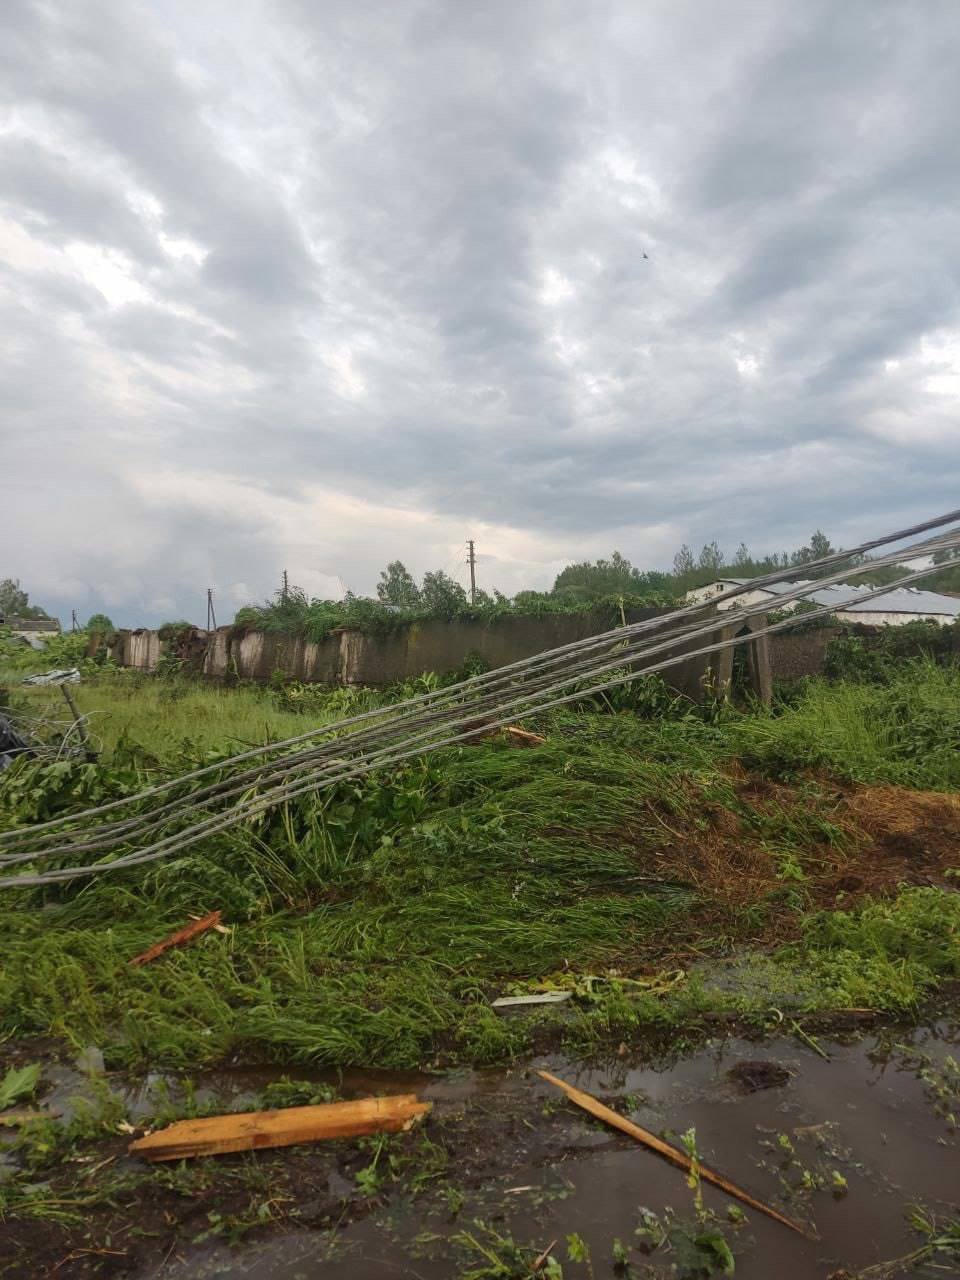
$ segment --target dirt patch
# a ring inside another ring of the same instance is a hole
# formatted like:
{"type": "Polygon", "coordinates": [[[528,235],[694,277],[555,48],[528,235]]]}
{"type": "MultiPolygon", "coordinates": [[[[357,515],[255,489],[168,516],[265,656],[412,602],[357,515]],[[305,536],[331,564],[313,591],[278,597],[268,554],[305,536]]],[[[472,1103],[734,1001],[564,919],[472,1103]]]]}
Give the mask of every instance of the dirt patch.
{"type": "Polygon", "coordinates": [[[860,789],[845,798],[844,806],[852,821],[858,828],[872,838],[878,850],[892,858],[945,867],[960,865],[960,797],[951,794],[911,790],[891,786],[860,789]]]}
{"type": "Polygon", "coordinates": [[[739,1062],[727,1072],[727,1078],[743,1093],[747,1094],[767,1089],[784,1087],[789,1081],[791,1072],[776,1062],[749,1060],[739,1062]]]}
{"type": "Polygon", "coordinates": [[[940,883],[948,869],[960,866],[960,796],[888,786],[822,790],[804,797],[803,816],[823,825],[825,838],[799,844],[778,840],[778,827],[799,810],[797,790],[764,779],[738,778],[736,790],[738,801],[749,809],[745,815],[715,802],[701,806],[695,830],[678,830],[654,852],[657,872],[691,884],[708,900],[724,908],[738,908],[759,901],[784,889],[785,883],[801,884],[816,906],[834,907],[839,896],[847,907],[862,897],[895,894],[902,885],[940,883]],[[782,860],[787,855],[797,865],[792,875],[784,875],[782,860]]]}

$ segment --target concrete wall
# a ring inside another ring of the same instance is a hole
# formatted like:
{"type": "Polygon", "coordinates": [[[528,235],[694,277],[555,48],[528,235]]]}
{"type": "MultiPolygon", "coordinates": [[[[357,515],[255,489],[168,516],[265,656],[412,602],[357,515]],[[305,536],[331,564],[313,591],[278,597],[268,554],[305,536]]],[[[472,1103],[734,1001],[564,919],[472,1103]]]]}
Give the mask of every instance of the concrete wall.
{"type": "Polygon", "coordinates": [[[117,631],[109,647],[110,656],[118,665],[143,670],[154,670],[162,653],[166,651],[167,643],[160,639],[158,632],[142,629],[131,631],[117,631]]]}
{"type": "MultiPolygon", "coordinates": [[[[444,674],[461,668],[469,657],[476,654],[492,669],[610,630],[609,615],[561,614],[539,618],[510,616],[487,623],[471,621],[428,621],[404,627],[382,636],[345,629],[335,631],[316,644],[299,637],[253,631],[237,635],[229,626],[210,633],[196,631],[169,641],[160,639],[155,631],[118,632],[109,649],[117,664],[150,672],[165,652],[184,658],[186,666],[212,679],[230,678],[266,682],[278,671],[287,678],[322,684],[384,686],[430,671],[444,674]]],[[[664,671],[664,679],[672,687],[698,701],[713,678],[710,656],[697,656],[664,671]]],[[[628,623],[670,615],[670,610],[646,609],[626,612],[628,623]]],[[[670,652],[679,654],[704,645],[708,639],[702,638],[670,652]]],[[[718,630],[717,636],[730,634],[730,627],[718,630]]]]}
{"type": "Polygon", "coordinates": [[[775,633],[769,637],[769,645],[772,676],[776,680],[787,681],[820,674],[823,669],[826,649],[833,638],[843,633],[843,628],[828,627],[793,633],[785,632],[775,633]]]}

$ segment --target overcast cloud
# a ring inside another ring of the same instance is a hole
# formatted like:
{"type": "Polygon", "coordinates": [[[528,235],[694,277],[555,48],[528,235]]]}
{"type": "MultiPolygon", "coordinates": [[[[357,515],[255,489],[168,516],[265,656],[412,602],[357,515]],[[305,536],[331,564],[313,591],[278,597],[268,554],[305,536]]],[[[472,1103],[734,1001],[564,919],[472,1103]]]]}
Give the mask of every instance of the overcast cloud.
{"type": "Polygon", "coordinates": [[[35,600],[66,617],[103,608],[122,624],[205,618],[205,587],[216,587],[220,618],[274,590],[282,568],[314,595],[372,591],[380,567],[397,556],[417,573],[440,566],[461,572],[465,538],[477,539],[484,587],[548,586],[564,562],[619,550],[643,567],[666,567],[681,541],[770,549],[799,544],[818,524],[841,544],[958,505],[960,356],[960,7],[955,0],[756,0],[480,0],[83,0],[5,0],[0,58],[0,488],[5,530],[0,576],[20,576],[35,600]]]}

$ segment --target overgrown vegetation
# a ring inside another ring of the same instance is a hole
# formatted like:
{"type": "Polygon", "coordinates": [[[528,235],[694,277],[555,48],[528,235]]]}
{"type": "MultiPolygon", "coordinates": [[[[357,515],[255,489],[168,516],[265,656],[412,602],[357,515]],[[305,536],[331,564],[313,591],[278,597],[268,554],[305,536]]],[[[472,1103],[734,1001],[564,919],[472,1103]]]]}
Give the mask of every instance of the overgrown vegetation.
{"type": "MultiPolygon", "coordinates": [[[[949,793],[960,782],[960,680],[956,668],[921,660],[904,664],[883,684],[810,682],[786,705],[741,713],[719,707],[699,708],[667,694],[656,679],[639,682],[620,700],[593,700],[537,723],[546,744],[525,750],[495,738],[312,798],[139,873],[108,874],[86,885],[0,899],[6,956],[0,976],[0,1032],[53,1033],[77,1045],[98,1043],[113,1063],[214,1061],[230,1053],[294,1061],[410,1066],[439,1049],[451,1057],[482,1062],[523,1050],[540,1023],[501,1021],[489,1007],[492,996],[542,983],[575,982],[575,1000],[551,1033],[585,1046],[620,1040],[642,1027],[694,1026],[706,1013],[762,1017],[770,989],[722,991],[703,984],[693,958],[789,942],[769,963],[803,1009],[912,1010],[941,983],[957,976],[960,899],[953,891],[960,813],[949,793]],[[210,935],[142,970],[128,970],[126,960],[187,918],[218,907],[232,933],[210,935]]],[[[219,690],[107,672],[76,692],[108,746],[101,763],[17,761],[0,780],[0,820],[8,827],[122,795],[189,763],[214,762],[242,745],[303,728],[295,690],[219,690]]],[[[312,722],[351,710],[371,692],[302,691],[312,722]]]]}
{"type": "Polygon", "coordinates": [[[265,604],[239,609],[233,626],[241,631],[254,630],[301,635],[312,641],[319,641],[336,628],[350,628],[373,634],[388,634],[415,623],[430,620],[456,620],[492,622],[510,616],[541,617],[552,614],[593,613],[610,628],[620,624],[631,610],[673,606],[677,601],[666,591],[580,597],[571,594],[528,591],[518,593],[512,600],[496,592],[492,597],[478,591],[476,603],[470,604],[462,588],[458,592],[437,589],[419,594],[412,603],[387,607],[383,602],[349,594],[341,601],[310,599],[300,590],[292,586],[265,604]]]}

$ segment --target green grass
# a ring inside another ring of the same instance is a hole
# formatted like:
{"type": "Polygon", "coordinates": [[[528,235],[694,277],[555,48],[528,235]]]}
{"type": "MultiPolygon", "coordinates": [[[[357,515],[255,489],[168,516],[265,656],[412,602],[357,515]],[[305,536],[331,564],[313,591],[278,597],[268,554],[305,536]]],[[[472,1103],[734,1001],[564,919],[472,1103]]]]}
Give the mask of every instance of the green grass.
{"type": "MultiPolygon", "coordinates": [[[[89,717],[90,738],[109,760],[120,744],[133,745],[160,762],[188,761],[214,749],[241,752],[245,747],[298,735],[312,726],[338,718],[338,708],[312,707],[309,719],[297,711],[280,709],[270,691],[255,687],[226,688],[181,678],[157,679],[124,670],[86,679],[70,689],[80,713],[89,717]]],[[[13,709],[20,714],[40,720],[69,721],[69,712],[58,687],[19,687],[13,693],[13,709]]]]}
{"type": "MultiPolygon", "coordinates": [[[[957,785],[950,748],[960,715],[960,681],[955,671],[917,662],[886,686],[810,683],[786,708],[705,717],[676,706],[654,719],[581,710],[545,720],[546,745],[523,751],[497,741],[448,751],[397,772],[302,800],[270,818],[212,839],[167,862],[73,886],[0,898],[0,1035],[55,1034],[75,1045],[99,1044],[111,1063],[198,1064],[234,1054],[278,1060],[405,1067],[421,1062],[439,1046],[461,1060],[488,1061],[529,1047],[531,1023],[498,1019],[489,1006],[492,996],[551,975],[644,975],[666,965],[681,937],[709,957],[770,932],[773,920],[804,922],[796,942],[769,961],[782,985],[800,990],[808,1011],[862,1007],[908,1012],[945,981],[959,976],[960,897],[944,888],[906,889],[895,899],[809,917],[804,882],[808,857],[849,846],[850,834],[832,822],[830,788],[809,773],[928,787],[957,785]],[[768,848],[776,892],[736,912],[721,908],[671,870],[675,855],[710,839],[715,814],[725,812],[746,838],[768,848]],[[142,969],[130,970],[128,959],[197,913],[221,908],[230,936],[212,933],[142,969]],[[737,759],[763,775],[794,779],[793,799],[759,808],[740,795],[730,769],[737,759]]],[[[53,811],[117,793],[227,744],[300,731],[315,715],[342,709],[341,695],[309,694],[310,716],[278,710],[272,694],[104,675],[79,689],[117,721],[114,753],[82,774],[18,766],[0,785],[0,820],[13,821],[41,796],[53,811]]],[[[687,975],[654,993],[613,976],[565,1012],[560,1034],[583,1047],[617,1042],[642,1026],[682,1027],[713,1011],[763,1015],[770,991],[720,992],[687,975]]]]}
{"type": "Polygon", "coordinates": [[[933,789],[960,788],[960,672],[956,666],[940,666],[928,658],[899,663],[886,684],[809,681],[793,706],[742,718],[729,727],[729,747],[747,763],[773,776],[791,779],[811,767],[860,782],[888,782],[933,789]]]}

